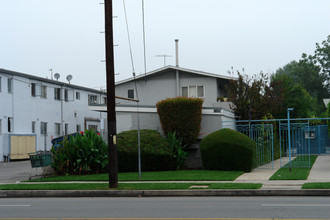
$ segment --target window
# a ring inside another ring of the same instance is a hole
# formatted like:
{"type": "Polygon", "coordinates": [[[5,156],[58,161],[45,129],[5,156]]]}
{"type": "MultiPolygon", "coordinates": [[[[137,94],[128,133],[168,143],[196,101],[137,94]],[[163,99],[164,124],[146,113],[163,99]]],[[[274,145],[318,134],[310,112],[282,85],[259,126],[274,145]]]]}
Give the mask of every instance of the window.
{"type": "Polygon", "coordinates": [[[129,89],[128,92],[128,98],[134,99],[134,90],[133,89],[129,89]]]}
{"type": "Polygon", "coordinates": [[[204,86],[186,86],[182,87],[182,96],[185,97],[192,97],[203,98],[204,96],[204,86]]]}
{"type": "Polygon", "coordinates": [[[197,86],[197,97],[201,97],[200,98],[204,97],[204,86],[197,86]]]}
{"type": "Polygon", "coordinates": [[[182,87],[182,97],[188,97],[188,87],[182,87]]]}
{"type": "Polygon", "coordinates": [[[47,98],[47,86],[41,86],[41,98],[47,98]]]}
{"type": "Polygon", "coordinates": [[[80,132],[81,130],[81,125],[79,124],[77,124],[76,129],[77,132],[80,132]]]}
{"type": "Polygon", "coordinates": [[[102,98],[102,104],[107,104],[107,97],[105,96],[103,97],[102,98]]]}
{"type": "Polygon", "coordinates": [[[98,126],[96,125],[88,125],[88,129],[92,130],[97,131],[98,126]]]}
{"type": "Polygon", "coordinates": [[[80,92],[76,92],[76,100],[80,100],[80,92]]]}
{"type": "Polygon", "coordinates": [[[61,100],[61,88],[54,88],[54,99],[57,100],[61,100]]]}
{"type": "Polygon", "coordinates": [[[45,122],[41,122],[40,125],[40,134],[43,135],[47,135],[47,123],[45,122]]]}
{"type": "Polygon", "coordinates": [[[59,123],[55,123],[55,135],[60,136],[61,132],[61,124],[59,123]]]}
{"type": "Polygon", "coordinates": [[[8,87],[8,93],[12,93],[13,91],[13,87],[12,89],[13,85],[13,79],[12,78],[8,78],[7,85],[8,85],[7,89],[8,87]]]}
{"type": "Polygon", "coordinates": [[[189,97],[197,97],[196,92],[196,86],[189,86],[189,90],[188,91],[189,97]]]}
{"type": "Polygon", "coordinates": [[[31,83],[31,96],[33,97],[40,96],[42,98],[47,98],[47,86],[42,85],[39,83],[31,83]]]}
{"type": "Polygon", "coordinates": [[[68,124],[65,124],[65,136],[69,135],[68,134],[68,124]]]}
{"type": "Polygon", "coordinates": [[[31,96],[34,97],[36,96],[36,84],[35,83],[31,83],[31,96]]]}
{"type": "Polygon", "coordinates": [[[36,122],[34,121],[32,121],[32,133],[36,133],[36,122]]]}
{"type": "Polygon", "coordinates": [[[8,117],[8,132],[12,132],[13,130],[14,124],[13,117],[8,117]]]}
{"type": "Polygon", "coordinates": [[[68,89],[65,89],[64,92],[64,97],[65,101],[68,101],[69,97],[68,99],[68,89]]]}
{"type": "Polygon", "coordinates": [[[2,120],[0,118],[0,135],[2,135],[2,120]]]}
{"type": "Polygon", "coordinates": [[[0,78],[0,93],[2,90],[2,86],[1,88],[2,84],[1,77],[0,78]]]}
{"type": "Polygon", "coordinates": [[[88,103],[91,104],[97,104],[97,96],[95,95],[88,95],[88,103]]]}

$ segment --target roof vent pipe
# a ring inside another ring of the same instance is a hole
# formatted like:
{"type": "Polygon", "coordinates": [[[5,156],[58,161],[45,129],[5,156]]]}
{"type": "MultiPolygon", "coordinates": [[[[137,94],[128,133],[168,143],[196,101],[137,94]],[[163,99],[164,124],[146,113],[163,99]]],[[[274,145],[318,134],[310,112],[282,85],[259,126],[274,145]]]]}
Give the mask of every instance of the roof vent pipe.
{"type": "Polygon", "coordinates": [[[179,67],[179,61],[178,46],[178,41],[180,40],[176,39],[175,39],[176,53],[176,67],[179,67]]]}

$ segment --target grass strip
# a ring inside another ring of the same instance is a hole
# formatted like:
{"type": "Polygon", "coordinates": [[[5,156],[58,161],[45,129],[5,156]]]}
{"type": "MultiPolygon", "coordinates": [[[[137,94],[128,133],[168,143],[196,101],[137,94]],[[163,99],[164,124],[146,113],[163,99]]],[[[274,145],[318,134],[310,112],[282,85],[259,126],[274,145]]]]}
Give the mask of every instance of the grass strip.
{"type": "MultiPolygon", "coordinates": [[[[188,187],[199,185],[208,185],[209,187],[205,189],[257,189],[261,188],[262,184],[250,183],[217,183],[203,184],[181,183],[124,183],[120,183],[117,189],[113,190],[176,190],[181,189],[186,190],[191,188],[188,187]]],[[[26,184],[22,183],[20,184],[10,184],[0,185],[0,190],[110,190],[107,183],[70,183],[66,184],[62,183],[42,184],[26,184]]]]}
{"type": "Polygon", "coordinates": [[[283,167],[278,170],[270,179],[271,180],[307,180],[309,174],[311,169],[313,166],[317,158],[317,155],[311,155],[310,158],[310,162],[311,166],[309,167],[300,167],[298,166],[303,164],[302,163],[301,157],[306,157],[304,156],[299,156],[291,162],[292,168],[290,173],[289,164],[290,163],[287,164],[283,167]]]}
{"type": "Polygon", "coordinates": [[[330,182],[317,182],[313,183],[307,183],[303,184],[302,189],[330,189],[330,182]]]}
{"type": "MultiPolygon", "coordinates": [[[[180,170],[178,171],[170,171],[148,172],[142,172],[142,177],[141,181],[232,181],[234,180],[245,172],[239,171],[227,171],[205,170],[180,170]]],[[[96,174],[92,175],[78,175],[56,176],[50,177],[42,179],[31,180],[31,182],[50,182],[73,181],[108,181],[109,175],[107,174],[96,174]]],[[[139,181],[139,174],[136,172],[128,172],[126,173],[118,173],[118,181],[139,181]]]]}

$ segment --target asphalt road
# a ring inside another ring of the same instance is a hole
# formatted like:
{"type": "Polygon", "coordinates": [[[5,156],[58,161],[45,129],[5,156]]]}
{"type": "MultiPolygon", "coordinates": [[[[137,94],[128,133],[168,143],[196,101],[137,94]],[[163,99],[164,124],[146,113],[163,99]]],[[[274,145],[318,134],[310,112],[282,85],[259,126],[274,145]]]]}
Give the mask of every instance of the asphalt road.
{"type": "Polygon", "coordinates": [[[202,219],[213,218],[222,219],[227,218],[244,219],[248,218],[255,219],[330,219],[330,198],[326,197],[179,197],[155,197],[151,198],[35,198],[13,199],[0,199],[0,220],[26,218],[32,219],[39,218],[43,219],[47,218],[58,219],[72,218],[79,219],[133,219],[158,219],[162,218],[173,219],[189,219],[193,218],[202,219]]]}

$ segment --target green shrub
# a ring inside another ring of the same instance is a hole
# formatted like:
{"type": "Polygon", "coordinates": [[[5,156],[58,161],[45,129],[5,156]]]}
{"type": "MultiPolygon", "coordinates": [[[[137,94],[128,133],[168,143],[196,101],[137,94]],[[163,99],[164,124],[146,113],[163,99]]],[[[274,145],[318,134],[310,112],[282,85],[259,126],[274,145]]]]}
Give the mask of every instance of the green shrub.
{"type": "Polygon", "coordinates": [[[172,154],[176,161],[177,165],[177,170],[178,170],[184,167],[185,159],[187,158],[188,154],[184,149],[187,145],[183,145],[182,142],[182,138],[180,138],[176,137],[176,133],[175,132],[173,133],[169,133],[167,136],[167,141],[172,152],[172,154]]]}
{"type": "Polygon", "coordinates": [[[207,136],[202,140],[200,146],[204,169],[218,170],[241,171],[250,172],[255,166],[255,142],[245,135],[239,132],[235,131],[231,129],[221,129],[221,130],[214,132],[207,136]]]}
{"type": "Polygon", "coordinates": [[[60,175],[69,174],[91,174],[96,173],[105,172],[108,164],[108,147],[100,135],[92,130],[86,130],[85,133],[82,132],[74,137],[67,138],[60,144],[61,146],[54,148],[54,147],[50,150],[54,154],[52,167],[54,168],[56,174],[60,175]]]}
{"type": "MultiPolygon", "coordinates": [[[[171,151],[165,138],[161,136],[159,132],[152,130],[140,130],[141,156],[141,171],[154,171],[175,170],[176,164],[171,151]]],[[[118,164],[118,170],[121,172],[134,172],[138,171],[138,137],[137,130],[128,131],[122,132],[117,135],[118,164]]]]}
{"type": "Polygon", "coordinates": [[[177,136],[183,139],[183,144],[191,144],[196,141],[200,131],[201,116],[203,100],[198,98],[189,98],[180,97],[176,98],[172,98],[161,101],[156,104],[162,127],[164,134],[167,134],[176,132],[177,136]]]}

